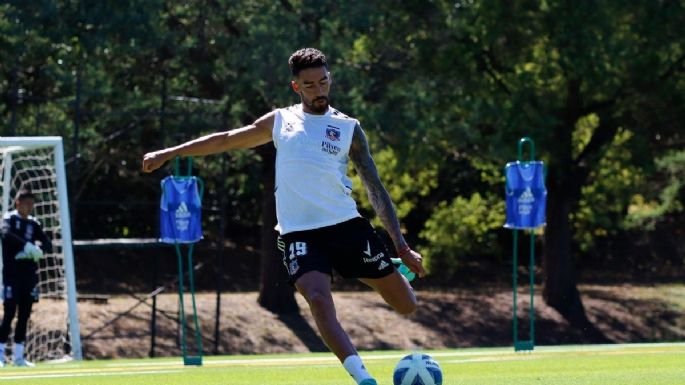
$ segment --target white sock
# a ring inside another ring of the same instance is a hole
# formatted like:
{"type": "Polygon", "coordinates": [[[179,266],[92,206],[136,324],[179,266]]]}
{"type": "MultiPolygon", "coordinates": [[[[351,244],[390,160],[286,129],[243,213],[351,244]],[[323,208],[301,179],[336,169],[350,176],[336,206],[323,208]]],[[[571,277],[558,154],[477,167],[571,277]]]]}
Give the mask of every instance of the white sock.
{"type": "Polygon", "coordinates": [[[24,344],[22,343],[15,343],[14,346],[14,356],[15,362],[23,359],[24,357],[24,344]]]}
{"type": "Polygon", "coordinates": [[[359,355],[350,355],[344,360],[343,365],[344,367],[357,383],[359,383],[364,380],[372,377],[367,371],[359,355]]]}

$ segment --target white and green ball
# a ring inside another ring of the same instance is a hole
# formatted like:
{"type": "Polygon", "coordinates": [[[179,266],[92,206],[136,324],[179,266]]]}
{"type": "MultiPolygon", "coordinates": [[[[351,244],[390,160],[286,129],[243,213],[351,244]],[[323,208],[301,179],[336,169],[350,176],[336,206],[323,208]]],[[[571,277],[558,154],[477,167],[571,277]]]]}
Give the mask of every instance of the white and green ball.
{"type": "Polygon", "coordinates": [[[406,356],[400,360],[395,368],[393,376],[393,381],[394,385],[442,385],[443,378],[441,369],[438,363],[429,355],[417,353],[406,356]]]}

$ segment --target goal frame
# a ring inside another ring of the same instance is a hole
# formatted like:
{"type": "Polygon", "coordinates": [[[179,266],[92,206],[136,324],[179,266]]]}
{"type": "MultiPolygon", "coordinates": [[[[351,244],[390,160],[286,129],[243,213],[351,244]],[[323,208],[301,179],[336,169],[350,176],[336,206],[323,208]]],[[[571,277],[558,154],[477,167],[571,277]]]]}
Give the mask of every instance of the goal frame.
{"type": "MultiPolygon", "coordinates": [[[[54,148],[54,155],[58,205],[59,203],[60,226],[65,274],[71,351],[73,359],[82,360],[82,352],[80,336],[80,326],[77,305],[77,297],[70,216],[67,191],[67,183],[64,159],[63,138],[58,136],[43,136],[41,137],[0,137],[0,145],[5,155],[11,157],[13,153],[18,151],[50,147],[54,148]]],[[[4,167],[2,203],[5,209],[11,207],[10,187],[12,167],[4,167]]],[[[0,274],[0,287],[4,284],[0,274]]],[[[2,266],[2,258],[0,258],[0,269],[2,266]]]]}

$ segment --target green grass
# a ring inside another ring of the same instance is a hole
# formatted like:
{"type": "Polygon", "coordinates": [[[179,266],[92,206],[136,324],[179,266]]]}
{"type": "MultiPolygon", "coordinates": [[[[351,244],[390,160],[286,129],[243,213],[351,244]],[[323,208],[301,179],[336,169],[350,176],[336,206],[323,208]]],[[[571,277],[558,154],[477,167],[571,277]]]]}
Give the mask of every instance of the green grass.
{"type": "MultiPolygon", "coordinates": [[[[532,353],[514,353],[512,348],[468,349],[428,351],[442,366],[445,385],[458,384],[575,384],[685,384],[685,343],[668,344],[634,344],[539,347],[532,353]]],[[[203,367],[184,367],[180,358],[72,362],[63,364],[40,364],[33,368],[18,368],[8,367],[0,369],[0,384],[131,385],[179,385],[183,384],[224,385],[353,385],[354,383],[331,354],[300,354],[296,355],[268,355],[217,357],[205,357],[203,367]]],[[[379,381],[379,385],[392,385],[392,372],[397,360],[409,352],[362,352],[366,365],[379,381]]]]}

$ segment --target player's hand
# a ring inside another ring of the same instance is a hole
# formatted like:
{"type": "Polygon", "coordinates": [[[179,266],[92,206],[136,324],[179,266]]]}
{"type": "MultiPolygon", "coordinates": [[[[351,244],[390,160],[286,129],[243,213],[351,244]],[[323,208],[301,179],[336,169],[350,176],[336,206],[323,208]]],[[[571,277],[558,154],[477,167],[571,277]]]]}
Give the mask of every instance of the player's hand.
{"type": "Polygon", "coordinates": [[[158,150],[160,151],[150,152],[145,154],[143,159],[142,170],[147,173],[151,172],[161,167],[170,157],[167,150],[158,150]]]}
{"type": "Polygon", "coordinates": [[[34,262],[38,263],[44,256],[44,254],[41,248],[36,245],[34,245],[31,254],[30,254],[34,262]]]}
{"type": "Polygon", "coordinates": [[[30,242],[27,242],[24,246],[23,250],[15,255],[15,260],[32,260],[36,262],[43,257],[43,253],[41,249],[37,246],[30,242]]]}
{"type": "Polygon", "coordinates": [[[399,256],[404,264],[413,272],[417,274],[420,277],[424,277],[426,273],[422,265],[423,258],[421,254],[411,249],[402,253],[399,256]]]}
{"type": "Polygon", "coordinates": [[[15,260],[20,260],[31,259],[33,258],[29,254],[24,251],[19,251],[15,256],[15,260]]]}
{"type": "Polygon", "coordinates": [[[31,259],[35,262],[38,262],[44,255],[42,251],[39,247],[34,244],[30,242],[25,243],[24,252],[25,253],[27,254],[26,259],[31,259]]]}

